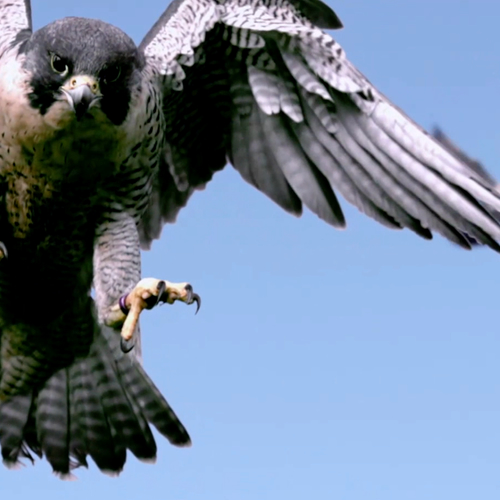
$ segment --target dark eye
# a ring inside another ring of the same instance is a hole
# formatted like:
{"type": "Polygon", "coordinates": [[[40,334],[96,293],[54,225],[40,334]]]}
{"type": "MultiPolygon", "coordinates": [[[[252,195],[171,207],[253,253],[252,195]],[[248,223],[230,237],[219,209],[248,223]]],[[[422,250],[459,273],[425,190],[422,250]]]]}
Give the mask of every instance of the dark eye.
{"type": "Polygon", "coordinates": [[[102,73],[101,76],[102,80],[106,83],[112,83],[118,80],[121,74],[121,68],[117,65],[113,65],[115,66],[110,66],[105,68],[102,73]]]}
{"type": "Polygon", "coordinates": [[[56,54],[52,54],[51,57],[51,66],[54,72],[60,74],[64,76],[65,75],[69,72],[69,67],[67,61],[62,58],[56,54]]]}

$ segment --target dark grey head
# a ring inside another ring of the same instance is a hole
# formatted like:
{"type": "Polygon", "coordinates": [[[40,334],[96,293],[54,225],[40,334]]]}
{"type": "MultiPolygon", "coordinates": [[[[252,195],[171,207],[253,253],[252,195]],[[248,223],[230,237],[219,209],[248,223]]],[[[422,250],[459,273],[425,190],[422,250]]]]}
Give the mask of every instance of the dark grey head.
{"type": "Polygon", "coordinates": [[[20,51],[26,55],[25,65],[32,77],[30,83],[31,89],[29,99],[32,106],[45,114],[55,102],[66,99],[75,112],[78,119],[82,118],[92,107],[99,107],[113,124],[120,125],[125,119],[129,109],[132,89],[138,84],[141,70],[144,64],[142,56],[132,39],[116,27],[98,20],[71,17],[59,20],[48,25],[35,32],[22,46],[20,51]]]}

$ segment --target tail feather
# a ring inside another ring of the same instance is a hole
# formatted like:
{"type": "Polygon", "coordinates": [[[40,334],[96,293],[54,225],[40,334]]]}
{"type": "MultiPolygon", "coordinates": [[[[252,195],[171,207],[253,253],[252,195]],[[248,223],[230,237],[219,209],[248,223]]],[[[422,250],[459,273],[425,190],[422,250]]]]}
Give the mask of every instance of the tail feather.
{"type": "Polygon", "coordinates": [[[157,448],[149,424],[153,424],[173,445],[184,446],[191,444],[189,435],[165,399],[135,359],[122,353],[119,346],[119,335],[111,329],[103,328],[96,335],[87,357],[77,359],[70,367],[60,370],[51,376],[37,392],[13,396],[0,404],[0,443],[4,464],[14,467],[23,457],[34,461],[29,450],[40,456],[45,455],[55,473],[66,478],[73,468],[87,465],[87,456],[91,457],[101,471],[118,475],[124,467],[127,449],[141,460],[155,460],[157,448]]]}
{"type": "Polygon", "coordinates": [[[55,471],[64,475],[69,473],[70,469],[69,444],[69,432],[68,389],[67,372],[65,368],[57,372],[51,377],[48,380],[40,391],[37,404],[36,419],[37,436],[43,453],[55,471]]]}
{"type": "Polygon", "coordinates": [[[23,445],[24,436],[23,432],[27,422],[31,406],[32,398],[30,393],[25,395],[16,395],[0,405],[0,443],[4,464],[10,468],[16,465],[19,457],[33,459],[23,445]]]}
{"type": "Polygon", "coordinates": [[[112,430],[96,389],[94,373],[96,363],[90,352],[89,357],[80,360],[69,368],[71,373],[70,380],[71,391],[75,400],[75,428],[79,429],[82,437],[83,449],[76,452],[74,457],[90,455],[100,470],[107,472],[117,472],[122,470],[126,459],[126,449],[118,443],[114,442],[112,430]]]}
{"type": "Polygon", "coordinates": [[[86,459],[87,453],[86,438],[85,434],[84,419],[85,406],[81,396],[82,386],[80,378],[74,374],[81,374],[81,369],[80,364],[83,362],[79,360],[68,369],[68,382],[69,392],[68,396],[69,404],[69,433],[70,437],[69,452],[71,459],[70,468],[73,469],[79,466],[89,467],[86,459]]]}
{"type": "Polygon", "coordinates": [[[110,329],[103,329],[102,339],[107,341],[108,345],[107,354],[113,358],[122,387],[126,387],[129,398],[136,403],[136,409],[141,412],[147,422],[151,423],[172,445],[180,447],[188,447],[192,444],[189,434],[169,404],[145,371],[141,364],[128,355],[123,354],[119,346],[119,337],[110,329]]]}
{"type": "Polygon", "coordinates": [[[29,454],[29,450],[33,451],[39,458],[43,457],[42,449],[38,437],[36,425],[36,416],[38,395],[36,393],[33,397],[29,396],[28,397],[31,402],[31,406],[26,424],[24,428],[23,439],[24,439],[23,446],[24,455],[20,455],[30,459],[33,464],[34,462],[33,458],[29,454]]]}
{"type": "Polygon", "coordinates": [[[128,386],[130,395],[137,401],[147,421],[154,425],[159,432],[173,445],[181,447],[187,447],[191,445],[191,440],[187,431],[178,418],[168,403],[156,387],[140,365],[137,364],[135,370],[127,370],[123,366],[124,362],[117,362],[122,379],[128,386]]]}
{"type": "MultiPolygon", "coordinates": [[[[96,362],[96,369],[94,375],[99,396],[110,425],[114,431],[115,435],[119,435],[119,442],[132,452],[137,458],[145,460],[152,460],[156,458],[156,444],[153,436],[144,418],[141,414],[137,403],[131,398],[127,398],[126,392],[128,388],[121,381],[116,370],[116,366],[107,348],[96,343],[94,347],[96,351],[94,358],[96,362]]],[[[129,369],[133,366],[129,362],[129,369]]],[[[99,343],[104,339],[98,339],[99,343]]]]}

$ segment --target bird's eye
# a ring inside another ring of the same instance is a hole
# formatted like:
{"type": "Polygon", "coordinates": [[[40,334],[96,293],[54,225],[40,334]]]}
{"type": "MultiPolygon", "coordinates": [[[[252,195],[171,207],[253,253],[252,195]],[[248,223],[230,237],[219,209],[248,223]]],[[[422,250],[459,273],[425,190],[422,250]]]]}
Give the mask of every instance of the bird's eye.
{"type": "Polygon", "coordinates": [[[110,66],[105,68],[101,75],[101,77],[105,83],[112,83],[118,80],[121,74],[121,68],[117,65],[113,65],[115,66],[110,66]]]}
{"type": "Polygon", "coordinates": [[[60,74],[64,76],[65,75],[69,72],[69,67],[67,61],[55,54],[51,54],[51,66],[54,72],[60,74]]]}

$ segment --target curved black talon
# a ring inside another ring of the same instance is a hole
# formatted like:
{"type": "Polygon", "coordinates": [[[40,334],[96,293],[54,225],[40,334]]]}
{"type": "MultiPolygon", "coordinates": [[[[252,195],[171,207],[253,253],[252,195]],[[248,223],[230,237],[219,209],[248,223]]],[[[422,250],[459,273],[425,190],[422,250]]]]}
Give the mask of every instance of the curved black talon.
{"type": "Polygon", "coordinates": [[[135,343],[131,342],[126,340],[122,337],[120,341],[120,347],[122,352],[126,354],[130,352],[134,349],[135,345],[135,343]]]}
{"type": "Polygon", "coordinates": [[[161,298],[166,289],[166,283],[163,281],[159,281],[157,287],[157,295],[153,295],[147,299],[145,299],[145,301],[147,305],[147,309],[151,309],[155,307],[161,300],[161,298]]]}
{"type": "Polygon", "coordinates": [[[193,292],[193,289],[191,285],[186,285],[185,289],[187,292],[187,298],[186,302],[189,306],[190,305],[194,302],[196,302],[197,307],[196,308],[195,315],[197,314],[201,306],[201,297],[197,294],[193,292]]]}

